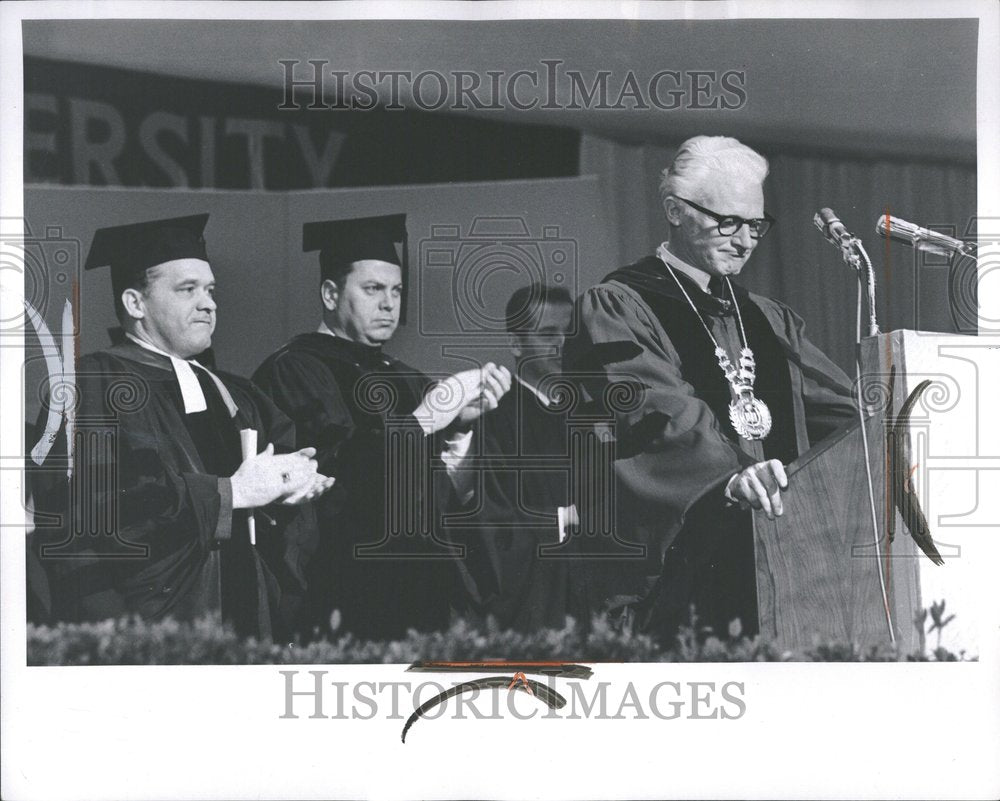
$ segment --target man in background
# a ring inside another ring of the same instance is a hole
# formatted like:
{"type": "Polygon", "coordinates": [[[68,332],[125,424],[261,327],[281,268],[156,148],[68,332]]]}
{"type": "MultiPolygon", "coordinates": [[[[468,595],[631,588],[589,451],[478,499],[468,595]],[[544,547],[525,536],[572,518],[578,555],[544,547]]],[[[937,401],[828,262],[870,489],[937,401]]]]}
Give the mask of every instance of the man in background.
{"type": "Polygon", "coordinates": [[[322,321],[316,331],[298,335],[266,360],[254,374],[254,380],[295,423],[300,442],[315,442],[320,470],[337,475],[337,488],[319,503],[320,545],[309,567],[310,602],[303,626],[327,634],[333,626],[362,638],[387,639],[403,636],[409,628],[431,630],[446,626],[458,586],[452,547],[438,539],[438,518],[455,490],[446,476],[460,462],[470,442],[468,426],[486,410],[494,409],[511,384],[508,371],[489,364],[435,381],[384,352],[400,321],[406,276],[406,215],[385,216],[307,223],[303,228],[303,250],[319,251],[322,321]]]}
{"type": "Polygon", "coordinates": [[[569,387],[560,377],[563,344],[573,328],[573,299],[564,288],[535,283],[516,289],[505,306],[509,348],[516,361],[513,389],[481,420],[482,478],[471,527],[464,528],[464,541],[469,546],[465,577],[471,605],[480,615],[493,616],[501,627],[529,631],[545,627],[562,628],[568,615],[585,625],[590,621],[580,562],[567,555],[577,552],[573,538],[577,516],[571,495],[569,387]]]}

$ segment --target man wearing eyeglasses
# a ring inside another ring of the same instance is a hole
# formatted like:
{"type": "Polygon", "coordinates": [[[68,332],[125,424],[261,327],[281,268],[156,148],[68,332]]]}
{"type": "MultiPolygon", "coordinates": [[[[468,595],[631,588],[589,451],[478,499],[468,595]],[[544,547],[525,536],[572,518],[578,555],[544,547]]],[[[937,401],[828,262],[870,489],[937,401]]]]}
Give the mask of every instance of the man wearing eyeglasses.
{"type": "Polygon", "coordinates": [[[803,335],[803,321],[783,303],[747,291],[735,280],[776,221],[764,210],[763,182],[769,169],[764,157],[732,138],[698,136],[684,142],[661,180],[661,198],[668,236],[653,255],[612,273],[580,298],[579,336],[566,347],[566,369],[591,376],[583,381],[593,398],[622,397],[606,390],[609,382],[625,382],[636,390],[638,401],[606,409],[614,423],[616,491],[614,515],[618,539],[645,546],[645,559],[591,564],[592,586],[599,588],[608,608],[669,644],[679,625],[690,623],[692,606],[699,626],[710,626],[723,635],[736,618],[747,635],[758,631],[751,507],[773,516],[782,515],[782,492],[790,491],[783,466],[849,421],[853,414],[848,377],[803,335]]]}

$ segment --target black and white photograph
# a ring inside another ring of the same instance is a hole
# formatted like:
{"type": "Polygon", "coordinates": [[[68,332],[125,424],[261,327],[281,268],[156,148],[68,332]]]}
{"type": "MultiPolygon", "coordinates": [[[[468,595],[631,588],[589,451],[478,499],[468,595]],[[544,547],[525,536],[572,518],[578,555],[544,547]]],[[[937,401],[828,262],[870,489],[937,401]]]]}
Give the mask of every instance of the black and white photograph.
{"type": "Polygon", "coordinates": [[[6,3],[2,13],[2,466],[3,797],[8,798],[258,798],[995,797],[1000,792],[997,567],[1000,562],[998,344],[1000,7],[994,2],[730,2],[6,3]]]}

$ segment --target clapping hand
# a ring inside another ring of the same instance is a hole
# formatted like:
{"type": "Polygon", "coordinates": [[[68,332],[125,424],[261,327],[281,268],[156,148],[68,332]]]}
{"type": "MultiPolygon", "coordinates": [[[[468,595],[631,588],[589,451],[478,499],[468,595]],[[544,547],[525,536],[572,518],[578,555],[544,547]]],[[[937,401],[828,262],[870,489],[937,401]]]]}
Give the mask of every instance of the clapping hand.
{"type": "Polygon", "coordinates": [[[480,370],[467,371],[474,374],[479,373],[478,385],[471,389],[469,401],[462,408],[458,415],[458,419],[464,423],[471,423],[485,413],[496,409],[500,400],[509,390],[511,386],[511,376],[509,370],[505,367],[489,362],[480,370]]]}
{"type": "Polygon", "coordinates": [[[282,498],[281,503],[288,505],[296,505],[310,502],[332,488],[335,482],[336,478],[326,476],[316,472],[297,489],[282,498]]]}
{"type": "Polygon", "coordinates": [[[413,414],[421,423],[427,433],[439,431],[450,425],[456,418],[465,423],[469,423],[481,416],[484,412],[495,409],[503,396],[511,387],[511,377],[508,369],[490,362],[480,368],[474,368],[451,375],[431,388],[413,414]]]}
{"type": "Polygon", "coordinates": [[[317,497],[333,485],[334,480],[317,473],[316,450],[310,447],[289,454],[275,455],[273,444],[269,444],[264,451],[246,459],[231,478],[234,509],[262,507],[279,500],[283,503],[292,504],[304,503],[317,497]]]}

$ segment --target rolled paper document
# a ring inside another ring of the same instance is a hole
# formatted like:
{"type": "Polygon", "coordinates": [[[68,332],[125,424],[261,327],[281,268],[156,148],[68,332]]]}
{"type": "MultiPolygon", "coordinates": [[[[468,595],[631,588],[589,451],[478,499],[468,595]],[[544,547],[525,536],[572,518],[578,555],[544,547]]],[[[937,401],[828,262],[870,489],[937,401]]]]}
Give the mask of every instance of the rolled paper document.
{"type": "Polygon", "coordinates": [[[557,507],[557,521],[559,533],[559,543],[564,542],[569,535],[573,533],[573,529],[580,526],[579,513],[574,503],[564,507],[557,507]]]}
{"type": "MultiPolygon", "coordinates": [[[[257,431],[254,429],[242,429],[240,432],[240,438],[242,458],[244,461],[252,456],[257,455],[257,431]]],[[[253,547],[256,545],[254,509],[250,509],[248,517],[248,527],[250,543],[253,547]]]]}
{"type": "MultiPolygon", "coordinates": [[[[75,335],[74,311],[71,302],[67,299],[64,305],[62,320],[62,347],[63,381],[64,387],[75,388],[75,373],[76,351],[78,340],[75,335]]],[[[75,404],[68,400],[64,405],[65,431],[67,455],[67,476],[71,478],[73,458],[75,415],[75,404]]]]}

